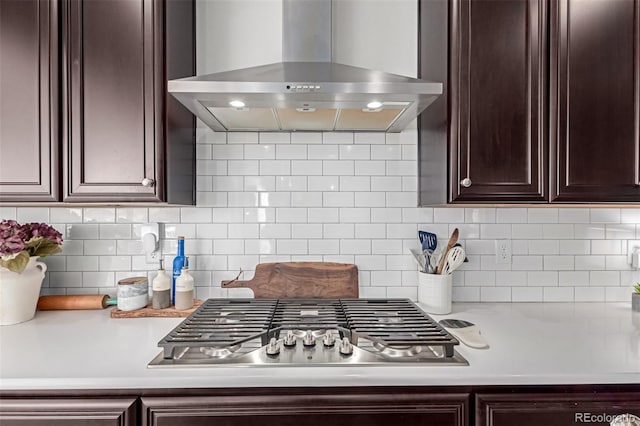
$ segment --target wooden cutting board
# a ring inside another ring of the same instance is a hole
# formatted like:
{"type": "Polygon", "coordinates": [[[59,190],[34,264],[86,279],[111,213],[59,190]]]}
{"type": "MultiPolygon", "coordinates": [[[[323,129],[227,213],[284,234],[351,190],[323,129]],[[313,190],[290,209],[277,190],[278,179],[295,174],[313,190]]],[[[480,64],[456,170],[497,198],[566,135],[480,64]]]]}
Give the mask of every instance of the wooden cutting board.
{"type": "Polygon", "coordinates": [[[202,304],[202,300],[196,299],[193,307],[187,310],[176,310],[173,306],[163,309],[153,309],[151,304],[144,308],[132,311],[123,311],[117,308],[112,309],[110,314],[111,318],[130,318],[153,317],[187,317],[192,313],[202,304]]]}
{"type": "Polygon", "coordinates": [[[257,264],[253,279],[246,281],[238,280],[222,281],[221,288],[249,288],[253,290],[255,299],[274,298],[281,298],[285,299],[298,298],[320,299],[339,298],[358,298],[359,293],[358,286],[358,271],[356,265],[327,262],[280,262],[257,264]]]}

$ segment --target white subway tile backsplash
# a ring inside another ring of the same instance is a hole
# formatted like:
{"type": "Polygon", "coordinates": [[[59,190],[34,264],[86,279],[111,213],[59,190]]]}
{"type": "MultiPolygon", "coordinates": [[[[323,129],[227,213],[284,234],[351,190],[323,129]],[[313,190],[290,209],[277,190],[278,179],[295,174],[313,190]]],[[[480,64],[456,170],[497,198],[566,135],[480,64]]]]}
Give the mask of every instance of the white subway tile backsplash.
{"type": "Polygon", "coordinates": [[[259,139],[259,133],[251,132],[232,132],[227,134],[227,143],[232,144],[247,144],[258,143],[259,139]]]}
{"type": "Polygon", "coordinates": [[[329,207],[324,208],[308,208],[308,216],[307,223],[336,223],[340,222],[340,212],[338,208],[329,207]]]}
{"type": "Polygon", "coordinates": [[[575,234],[573,225],[567,224],[543,224],[543,238],[548,239],[556,238],[557,239],[573,239],[575,234]]]}
{"type": "Polygon", "coordinates": [[[590,210],[586,208],[565,208],[563,209],[559,209],[559,218],[558,222],[561,223],[577,224],[578,223],[590,223],[590,210]]]}
{"type": "Polygon", "coordinates": [[[441,251],[455,227],[469,260],[454,273],[454,301],[558,302],[583,301],[627,301],[631,288],[640,278],[640,272],[627,265],[627,240],[640,239],[640,208],[543,207],[456,207],[417,208],[417,135],[414,130],[395,134],[338,132],[215,133],[200,127],[197,131],[197,207],[177,207],[77,207],[73,206],[39,207],[2,206],[0,210],[3,219],[16,219],[22,222],[45,221],[56,225],[65,237],[62,254],[46,258],[49,270],[43,293],[65,293],[114,292],[117,279],[135,275],[155,275],[156,264],[148,264],[142,250],[139,227],[146,222],[160,223],[163,239],[160,244],[163,259],[170,265],[176,250],[176,236],[185,235],[187,255],[191,256],[193,273],[197,278],[197,294],[203,297],[251,296],[250,292],[221,290],[219,281],[234,278],[240,268],[246,271],[244,279],[250,279],[257,262],[282,261],[335,261],[358,265],[361,297],[417,297],[418,272],[409,248],[419,248],[418,229],[436,232],[441,251]],[[511,240],[511,264],[496,264],[495,243],[497,239],[511,240]]]}
{"type": "Polygon", "coordinates": [[[387,134],[381,133],[377,133],[355,132],[354,135],[354,143],[359,144],[366,144],[370,145],[385,144],[386,142],[386,138],[387,134]]]}
{"type": "Polygon", "coordinates": [[[18,207],[16,213],[17,217],[11,217],[10,219],[16,220],[21,224],[33,222],[43,222],[47,223],[51,221],[50,218],[50,209],[45,209],[34,207],[18,207]]]}
{"type": "Polygon", "coordinates": [[[620,275],[619,271],[590,271],[590,287],[605,286],[620,286],[620,275]]]}
{"type": "Polygon", "coordinates": [[[480,287],[480,301],[485,302],[511,302],[511,288],[507,287],[480,287]]]}
{"type": "Polygon", "coordinates": [[[245,177],[229,177],[233,181],[228,181],[221,185],[219,189],[224,189],[225,187],[227,191],[241,191],[243,190],[248,192],[257,191],[276,191],[276,176],[247,176],[245,177]]]}
{"type": "Polygon", "coordinates": [[[213,159],[222,160],[240,160],[244,158],[250,159],[246,156],[246,152],[243,157],[243,145],[228,145],[212,145],[212,151],[211,155],[213,159]]]}
{"type": "Polygon", "coordinates": [[[527,223],[527,208],[500,208],[496,210],[496,223],[527,223]]]}
{"type": "Polygon", "coordinates": [[[591,223],[621,223],[621,209],[603,208],[593,208],[590,213],[591,223]]]}
{"type": "Polygon", "coordinates": [[[605,287],[574,287],[574,302],[596,302],[605,300],[605,287]]]}
{"type": "Polygon", "coordinates": [[[550,286],[558,286],[559,280],[559,273],[555,271],[528,271],[527,274],[527,286],[533,287],[550,286]]]}
{"type": "Polygon", "coordinates": [[[607,224],[605,234],[606,239],[610,240],[621,239],[636,239],[636,224],[607,224]]]}
{"type": "Polygon", "coordinates": [[[480,234],[481,238],[486,239],[510,239],[512,236],[513,231],[513,237],[516,238],[515,231],[516,230],[512,231],[511,225],[505,224],[480,224],[480,234]]]}
{"type": "MultiPolygon", "coordinates": [[[[355,238],[367,239],[381,239],[387,237],[387,229],[385,224],[377,224],[359,223],[355,225],[355,238]]],[[[393,238],[401,238],[397,237],[393,236],[393,238]]]]}
{"type": "Polygon", "coordinates": [[[323,173],[323,169],[322,160],[291,160],[291,169],[290,174],[296,176],[321,176],[323,173]]]}
{"type": "Polygon", "coordinates": [[[372,160],[402,160],[402,145],[372,145],[370,154],[372,160]]]}
{"type": "Polygon", "coordinates": [[[50,211],[50,221],[56,223],[83,223],[83,208],[52,208],[50,211]]]}
{"type": "Polygon", "coordinates": [[[527,223],[558,223],[559,217],[558,209],[554,208],[529,208],[528,211],[527,223]]]}
{"type": "MultiPolygon", "coordinates": [[[[241,152],[239,158],[249,160],[274,160],[276,157],[276,146],[269,144],[263,144],[253,145],[246,144],[248,145],[244,145],[244,152],[241,152]]],[[[278,148],[290,149],[292,147],[289,145],[282,145],[278,148]]],[[[229,159],[238,159],[236,157],[229,159]]],[[[285,158],[281,156],[280,158],[285,158]]],[[[215,150],[214,155],[215,157],[215,150]]]]}
{"type": "Polygon", "coordinates": [[[295,192],[291,194],[291,207],[323,207],[323,192],[295,192]]]}
{"type": "Polygon", "coordinates": [[[566,287],[572,287],[589,286],[590,278],[589,271],[560,271],[558,278],[558,285],[566,287]]]}
{"type": "Polygon", "coordinates": [[[259,134],[259,144],[291,144],[291,134],[288,132],[263,132],[259,134]]]}
{"type": "Polygon", "coordinates": [[[543,287],[543,302],[574,302],[574,289],[571,287],[543,287]]]}
{"type": "Polygon", "coordinates": [[[290,139],[292,144],[318,144],[322,143],[322,134],[314,132],[294,132],[290,134],[290,139]]]}
{"type": "Polygon", "coordinates": [[[595,255],[601,254],[602,255],[609,255],[626,254],[626,242],[623,246],[622,241],[618,240],[595,240],[591,242],[591,253],[595,255]]]}
{"type": "Polygon", "coordinates": [[[324,132],[322,135],[322,142],[325,144],[354,144],[354,134],[350,132],[324,132]]]}
{"type": "Polygon", "coordinates": [[[115,208],[85,208],[83,214],[83,221],[86,223],[111,223],[115,222],[115,208]]]}
{"type": "MultiPolygon", "coordinates": [[[[308,149],[307,145],[289,145],[281,144],[279,145],[275,145],[275,158],[283,160],[301,160],[309,158],[308,149]]],[[[311,145],[309,147],[314,147],[317,145],[311,145]]]]}
{"type": "MultiPolygon", "coordinates": [[[[117,246],[116,240],[84,240],[84,252],[79,254],[90,255],[115,255],[117,246]]],[[[66,244],[64,244],[66,250],[66,244]]],[[[68,253],[65,252],[65,254],[70,254],[68,253]]]]}
{"type": "MultiPolygon", "coordinates": [[[[341,145],[339,148],[339,158],[342,160],[366,160],[375,159],[372,155],[373,150],[367,145],[341,145]]],[[[336,158],[335,156],[330,159],[336,158]]]]}
{"type": "MultiPolygon", "coordinates": [[[[237,176],[258,175],[260,171],[259,164],[260,166],[259,160],[227,160],[228,173],[229,176],[237,176]]],[[[272,172],[271,174],[290,174],[288,173],[278,173],[272,172]]]]}
{"type": "Polygon", "coordinates": [[[543,287],[514,287],[512,290],[512,302],[543,302],[543,287]]]}

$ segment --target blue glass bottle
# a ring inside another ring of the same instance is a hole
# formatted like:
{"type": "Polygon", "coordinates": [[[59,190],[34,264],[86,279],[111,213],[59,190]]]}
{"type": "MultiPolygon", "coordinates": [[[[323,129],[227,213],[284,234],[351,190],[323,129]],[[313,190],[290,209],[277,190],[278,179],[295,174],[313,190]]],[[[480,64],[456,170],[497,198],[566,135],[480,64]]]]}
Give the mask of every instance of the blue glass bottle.
{"type": "Polygon", "coordinates": [[[172,305],[175,305],[175,285],[176,279],[180,274],[185,262],[184,245],[184,236],[178,236],[178,245],[177,254],[173,262],[173,269],[171,287],[171,301],[172,305]]]}

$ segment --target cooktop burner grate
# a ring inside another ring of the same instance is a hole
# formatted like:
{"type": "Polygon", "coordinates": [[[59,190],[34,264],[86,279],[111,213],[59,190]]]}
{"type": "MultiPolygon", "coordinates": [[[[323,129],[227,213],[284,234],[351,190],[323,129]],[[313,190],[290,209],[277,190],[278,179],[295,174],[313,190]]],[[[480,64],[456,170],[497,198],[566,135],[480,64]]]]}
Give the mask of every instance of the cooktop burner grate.
{"type": "Polygon", "coordinates": [[[175,350],[180,348],[199,347],[223,348],[239,345],[250,340],[261,338],[266,335],[270,328],[270,323],[278,300],[258,299],[208,299],[195,311],[159,342],[158,346],[164,348],[164,358],[174,358],[175,350]]]}
{"type": "Polygon", "coordinates": [[[168,359],[179,357],[175,350],[185,351],[191,348],[198,348],[206,353],[224,354],[231,353],[241,346],[266,346],[272,337],[281,338],[284,331],[304,332],[310,330],[316,335],[333,330],[339,334],[340,339],[346,337],[354,345],[362,344],[393,357],[414,352],[424,352],[424,348],[436,348],[446,358],[454,357],[454,346],[460,343],[430,317],[408,299],[209,299],[157,344],[164,350],[163,358],[168,359]]]}
{"type": "Polygon", "coordinates": [[[447,357],[453,356],[453,347],[459,342],[435,321],[407,299],[342,299],[342,304],[352,335],[352,340],[360,338],[366,338],[379,345],[392,348],[399,348],[421,346],[442,346],[447,357]]]}

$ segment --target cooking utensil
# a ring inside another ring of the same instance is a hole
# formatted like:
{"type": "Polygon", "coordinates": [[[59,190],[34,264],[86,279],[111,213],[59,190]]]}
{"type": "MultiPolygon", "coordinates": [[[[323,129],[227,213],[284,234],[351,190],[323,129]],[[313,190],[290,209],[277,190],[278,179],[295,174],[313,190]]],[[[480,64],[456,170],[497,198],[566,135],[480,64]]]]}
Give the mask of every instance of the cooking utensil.
{"type": "Polygon", "coordinates": [[[39,310],[78,310],[99,309],[103,309],[108,306],[117,305],[117,299],[111,299],[109,295],[60,295],[58,296],[41,296],[38,301],[37,308],[39,310]]]}
{"type": "Polygon", "coordinates": [[[458,228],[455,228],[449,240],[438,265],[435,272],[438,273],[441,271],[447,258],[449,250],[451,250],[457,242],[458,238],[459,232],[458,228]]]}
{"type": "Polygon", "coordinates": [[[419,268],[420,273],[421,272],[425,272],[426,271],[426,267],[425,263],[426,259],[422,252],[417,251],[419,250],[414,249],[410,249],[410,251],[414,258],[419,268]]]}
{"type": "Polygon", "coordinates": [[[435,251],[437,247],[437,238],[436,234],[427,231],[423,231],[419,230],[418,232],[420,241],[422,246],[422,250],[424,251],[428,249],[432,251],[435,251]]]}
{"type": "Polygon", "coordinates": [[[438,322],[450,333],[467,346],[478,349],[488,348],[489,346],[487,342],[482,335],[478,327],[469,321],[457,319],[444,319],[438,322]]]}
{"type": "Polygon", "coordinates": [[[340,298],[358,298],[358,270],[357,265],[327,262],[282,262],[280,263],[263,263],[256,266],[254,277],[249,281],[236,280],[222,281],[221,286],[225,288],[249,288],[253,290],[255,298],[313,298],[317,299],[340,298]]]}
{"type": "Polygon", "coordinates": [[[464,263],[465,257],[465,253],[463,248],[458,246],[454,246],[447,254],[447,258],[441,271],[440,270],[440,274],[445,275],[450,274],[456,269],[464,263]]]}

